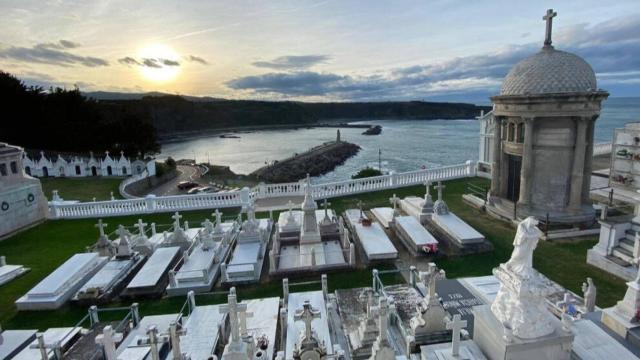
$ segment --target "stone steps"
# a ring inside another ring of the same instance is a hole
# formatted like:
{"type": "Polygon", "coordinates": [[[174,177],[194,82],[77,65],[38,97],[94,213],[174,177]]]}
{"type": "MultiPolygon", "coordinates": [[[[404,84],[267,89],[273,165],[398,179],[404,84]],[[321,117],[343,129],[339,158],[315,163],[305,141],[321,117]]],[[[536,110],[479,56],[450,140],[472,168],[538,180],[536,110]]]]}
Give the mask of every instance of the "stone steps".
{"type": "Polygon", "coordinates": [[[634,247],[635,239],[631,240],[627,237],[627,238],[620,239],[618,246],[622,248],[623,248],[631,253],[633,253],[634,247]]]}
{"type": "Polygon", "coordinates": [[[633,259],[632,252],[620,246],[618,246],[613,249],[613,251],[612,255],[621,259],[629,263],[633,263],[633,259]]]}

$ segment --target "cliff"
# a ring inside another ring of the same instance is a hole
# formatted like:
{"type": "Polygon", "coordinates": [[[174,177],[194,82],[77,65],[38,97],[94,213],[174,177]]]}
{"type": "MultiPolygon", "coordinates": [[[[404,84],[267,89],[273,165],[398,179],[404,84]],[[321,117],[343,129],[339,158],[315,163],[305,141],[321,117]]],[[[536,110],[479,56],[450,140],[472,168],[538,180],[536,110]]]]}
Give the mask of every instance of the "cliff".
{"type": "Polygon", "coordinates": [[[139,99],[121,100],[99,100],[107,108],[111,107],[119,112],[125,110],[129,112],[149,115],[156,130],[161,135],[198,130],[208,130],[249,126],[292,125],[308,126],[320,121],[341,119],[350,120],[375,119],[470,119],[479,115],[481,110],[490,111],[489,107],[460,103],[442,103],[415,101],[407,102],[328,103],[281,102],[215,99],[196,101],[190,98],[172,95],[149,96],[139,99]]]}

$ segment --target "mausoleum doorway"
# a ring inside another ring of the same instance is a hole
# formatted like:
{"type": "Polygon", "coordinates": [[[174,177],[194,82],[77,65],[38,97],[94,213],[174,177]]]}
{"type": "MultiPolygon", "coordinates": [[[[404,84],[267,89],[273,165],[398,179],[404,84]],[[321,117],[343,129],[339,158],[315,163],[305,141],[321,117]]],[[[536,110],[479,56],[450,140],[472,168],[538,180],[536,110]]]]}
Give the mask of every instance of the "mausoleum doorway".
{"type": "Polygon", "coordinates": [[[96,176],[98,175],[97,172],[97,168],[94,166],[92,166],[91,169],[92,176],[96,176]]]}
{"type": "Polygon", "coordinates": [[[47,167],[43,167],[42,172],[43,170],[43,177],[47,177],[49,176],[48,169],[47,167]]]}
{"type": "Polygon", "coordinates": [[[508,155],[508,168],[507,191],[507,199],[516,203],[519,197],[521,176],[522,157],[513,155],[508,155]]]}
{"type": "Polygon", "coordinates": [[[112,168],[111,166],[107,166],[107,175],[110,176],[112,175],[112,168]]]}

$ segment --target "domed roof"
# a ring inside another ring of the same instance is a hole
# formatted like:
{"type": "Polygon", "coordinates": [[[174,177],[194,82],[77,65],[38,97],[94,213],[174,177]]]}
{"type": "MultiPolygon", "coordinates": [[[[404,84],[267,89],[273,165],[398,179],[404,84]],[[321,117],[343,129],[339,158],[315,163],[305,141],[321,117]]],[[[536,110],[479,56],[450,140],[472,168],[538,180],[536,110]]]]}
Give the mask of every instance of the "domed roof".
{"type": "Polygon", "coordinates": [[[507,75],[503,83],[500,95],[529,95],[595,91],[597,87],[595,73],[589,64],[579,56],[567,52],[556,50],[551,46],[544,46],[541,51],[517,63],[507,75]]]}

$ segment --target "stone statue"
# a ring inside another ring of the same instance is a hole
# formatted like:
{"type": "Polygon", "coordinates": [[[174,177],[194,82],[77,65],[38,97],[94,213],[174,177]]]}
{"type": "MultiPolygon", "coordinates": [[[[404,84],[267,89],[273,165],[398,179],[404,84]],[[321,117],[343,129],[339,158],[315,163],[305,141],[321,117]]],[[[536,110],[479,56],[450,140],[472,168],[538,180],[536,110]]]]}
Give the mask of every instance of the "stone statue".
{"type": "Polygon", "coordinates": [[[546,308],[545,299],[553,290],[547,287],[543,278],[532,266],[532,256],[541,232],[536,227],[537,221],[531,216],[519,223],[514,244],[514,249],[510,260],[506,263],[494,268],[493,273],[500,282],[500,288],[491,307],[492,313],[509,333],[521,339],[533,339],[548,335],[555,331],[554,321],[558,322],[546,308]]]}
{"type": "Polygon", "coordinates": [[[585,283],[583,283],[582,288],[584,299],[585,310],[587,313],[595,311],[597,290],[593,282],[592,278],[589,277],[585,283]]]}
{"type": "Polygon", "coordinates": [[[537,246],[538,240],[542,233],[537,227],[538,221],[533,217],[528,217],[518,225],[516,236],[513,244],[514,248],[510,259],[506,264],[506,268],[517,274],[524,275],[528,275],[533,268],[533,252],[537,246]]]}

